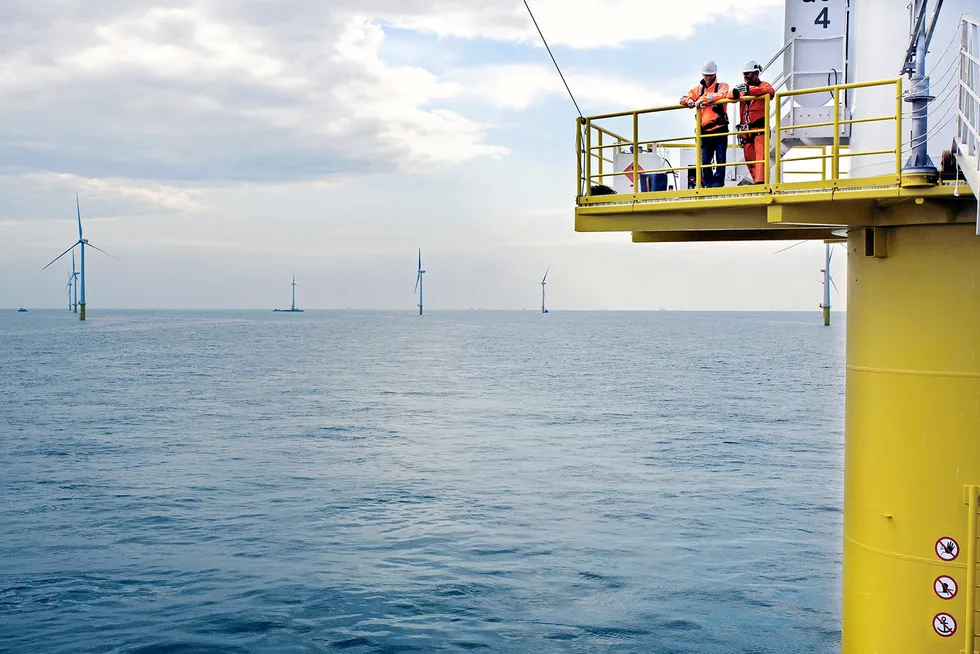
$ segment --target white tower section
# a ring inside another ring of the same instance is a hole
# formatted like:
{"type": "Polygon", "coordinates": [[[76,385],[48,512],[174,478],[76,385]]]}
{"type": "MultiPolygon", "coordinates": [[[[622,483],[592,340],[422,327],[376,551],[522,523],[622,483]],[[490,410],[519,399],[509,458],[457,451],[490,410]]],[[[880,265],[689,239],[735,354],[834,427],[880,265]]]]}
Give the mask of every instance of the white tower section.
{"type": "MultiPolygon", "coordinates": [[[[899,77],[910,38],[911,18],[908,0],[850,0],[850,25],[849,82],[865,82],[899,77]]],[[[945,0],[927,58],[927,71],[931,78],[931,90],[936,99],[929,106],[928,151],[934,162],[941,162],[941,152],[950,148],[955,127],[950,119],[954,114],[956,99],[955,65],[950,69],[957,47],[955,42],[946,50],[957,32],[961,14],[976,9],[977,0],[945,0]]],[[[854,119],[895,114],[895,100],[892,89],[886,88],[858,90],[849,95],[849,106],[854,119]]],[[[888,122],[853,124],[849,145],[852,152],[870,151],[894,148],[895,138],[894,124],[888,122]]],[[[880,156],[852,157],[850,172],[851,177],[894,174],[895,168],[894,156],[880,156]]],[[[911,106],[903,102],[903,162],[910,151],[911,106]]],[[[930,0],[930,16],[936,0],[930,0]]]]}
{"type": "MultiPolygon", "coordinates": [[[[800,90],[846,83],[849,66],[846,59],[848,14],[847,0],[787,0],[785,6],[785,44],[782,51],[783,71],[773,82],[775,86],[785,85],[787,90],[800,90]]],[[[833,122],[832,93],[797,95],[778,108],[784,126],[833,122]]],[[[833,126],[822,126],[787,130],[781,133],[783,152],[796,145],[830,145],[834,143],[833,126]]],[[[846,145],[850,130],[847,124],[841,126],[841,142],[846,145]]],[[[844,121],[850,116],[842,115],[844,121]]]]}
{"type": "MultiPolygon", "coordinates": [[[[785,7],[785,41],[788,45],[783,55],[783,73],[788,90],[794,90],[831,85],[846,82],[846,59],[847,9],[845,0],[787,0],[785,7]]],[[[816,95],[803,95],[798,100],[799,105],[813,107],[824,105],[826,99],[816,95]]]]}

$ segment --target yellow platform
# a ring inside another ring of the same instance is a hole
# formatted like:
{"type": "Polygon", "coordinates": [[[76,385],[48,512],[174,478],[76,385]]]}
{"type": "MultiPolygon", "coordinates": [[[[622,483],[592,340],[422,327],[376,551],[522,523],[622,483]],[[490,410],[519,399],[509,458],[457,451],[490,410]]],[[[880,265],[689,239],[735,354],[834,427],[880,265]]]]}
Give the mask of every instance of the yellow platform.
{"type": "Polygon", "coordinates": [[[641,152],[656,149],[700,149],[701,134],[695,120],[689,136],[643,132],[644,120],[687,109],[673,106],[606,114],[580,119],[576,126],[578,186],[575,214],[575,230],[582,232],[632,232],[634,242],[655,242],[830,239],[835,229],[865,227],[887,227],[912,224],[943,224],[975,222],[977,214],[968,211],[971,192],[964,182],[940,182],[902,175],[902,105],[901,80],[896,79],[776,93],[764,127],[756,131],[765,134],[766,156],[758,161],[768,171],[765,184],[703,189],[701,163],[644,170],[640,167],[641,152]],[[610,152],[629,150],[633,156],[631,169],[649,173],[687,174],[692,168],[697,173],[694,188],[666,191],[595,194],[593,187],[632,172],[610,171],[610,152]],[[862,89],[894,89],[896,101],[894,114],[861,119],[845,119],[844,95],[862,89]],[[813,93],[829,93],[834,97],[833,120],[803,125],[782,124],[780,115],[795,97],[813,93]],[[848,126],[889,121],[894,124],[895,141],[892,149],[860,152],[850,150],[839,135],[848,126]],[[802,146],[785,153],[773,144],[782,143],[785,135],[828,126],[837,136],[825,147],[802,146]],[[854,157],[874,157],[888,161],[889,174],[870,177],[850,177],[845,170],[854,157]],[[632,126],[630,137],[624,137],[605,125],[616,121],[632,126]]]}

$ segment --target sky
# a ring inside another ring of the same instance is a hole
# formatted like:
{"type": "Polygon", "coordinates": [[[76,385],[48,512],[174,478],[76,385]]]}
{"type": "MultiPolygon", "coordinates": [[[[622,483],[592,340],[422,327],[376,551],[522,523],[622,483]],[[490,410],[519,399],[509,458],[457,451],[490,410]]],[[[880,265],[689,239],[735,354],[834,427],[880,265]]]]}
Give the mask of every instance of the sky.
{"type": "MultiPolygon", "coordinates": [[[[519,309],[540,306],[540,280],[547,269],[551,310],[814,310],[822,300],[823,243],[811,242],[774,254],[791,243],[632,244],[629,233],[574,233],[575,111],[522,3],[509,0],[185,0],[63,0],[0,3],[0,307],[58,307],[65,304],[70,258],[40,270],[76,239],[75,194],[79,197],[86,239],[116,257],[87,252],[87,308],[262,308],[289,306],[290,275],[297,274],[297,305],[306,308],[412,309],[418,248],[422,249],[426,306],[431,309],[519,309]]],[[[744,59],[766,60],[782,46],[783,0],[668,2],[661,0],[611,0],[600,5],[582,0],[529,0],[532,9],[586,115],[672,103],[698,81],[701,61],[716,59],[722,78],[735,80],[744,59]]],[[[846,295],[845,257],[841,247],[833,267],[838,288],[846,295]]],[[[834,308],[844,308],[844,295],[833,295],[834,308]]]]}

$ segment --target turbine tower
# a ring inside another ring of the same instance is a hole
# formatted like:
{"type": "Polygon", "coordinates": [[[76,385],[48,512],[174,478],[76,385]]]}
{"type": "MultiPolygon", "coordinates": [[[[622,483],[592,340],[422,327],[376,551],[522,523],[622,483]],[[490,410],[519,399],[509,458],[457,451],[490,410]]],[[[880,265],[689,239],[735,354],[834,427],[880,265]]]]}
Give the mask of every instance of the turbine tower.
{"type": "Polygon", "coordinates": [[[76,303],[79,309],[79,317],[83,322],[86,318],[85,279],[85,250],[86,246],[90,247],[107,255],[113,256],[90,243],[83,236],[80,214],[80,207],[77,192],[76,194],[76,209],[78,229],[78,241],[41,269],[46,269],[62,257],[80,246],[80,275],[81,295],[80,302],[76,303]]]}
{"type": "Polygon", "coordinates": [[[830,321],[831,297],[830,292],[833,281],[831,274],[832,246],[830,242],[825,242],[825,268],[819,271],[823,273],[824,299],[820,306],[823,311],[824,326],[830,326],[830,321]]]}
{"type": "Polygon", "coordinates": [[[546,279],[550,268],[545,270],[546,272],[541,282],[542,290],[542,303],[541,310],[543,314],[548,313],[546,306],[545,299],[545,293],[546,279]]]}
{"type": "Polygon", "coordinates": [[[419,315],[423,315],[423,300],[422,285],[423,275],[426,271],[422,269],[421,255],[421,251],[419,248],[419,256],[418,263],[417,278],[415,290],[418,294],[419,298],[419,315]]]}

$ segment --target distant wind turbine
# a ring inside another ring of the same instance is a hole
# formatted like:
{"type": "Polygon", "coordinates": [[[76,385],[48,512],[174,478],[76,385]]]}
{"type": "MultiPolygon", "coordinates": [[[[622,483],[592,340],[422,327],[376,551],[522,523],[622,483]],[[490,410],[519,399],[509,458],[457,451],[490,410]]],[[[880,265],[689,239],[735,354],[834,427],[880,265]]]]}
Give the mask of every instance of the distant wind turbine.
{"type": "Polygon", "coordinates": [[[76,270],[74,252],[72,252],[72,271],[68,281],[69,289],[69,310],[78,313],[78,280],[79,274],[76,270]],[[74,297],[72,300],[72,291],[74,291],[74,297]]]}
{"type": "Polygon", "coordinates": [[[829,327],[830,323],[831,295],[830,294],[831,287],[839,294],[831,273],[832,249],[832,243],[825,242],[826,249],[825,254],[825,268],[819,271],[824,274],[823,284],[824,286],[824,298],[823,302],[820,306],[823,311],[824,325],[829,327]]]}
{"type": "Polygon", "coordinates": [[[296,284],[295,279],[295,270],[292,276],[291,288],[292,286],[292,300],[290,309],[286,310],[280,309],[275,309],[274,312],[305,312],[301,309],[297,309],[295,301],[295,290],[298,285],[296,284]]]}
{"type": "Polygon", "coordinates": [[[80,207],[77,192],[76,195],[76,206],[78,230],[78,241],[57,257],[41,269],[46,269],[62,257],[70,252],[73,252],[74,248],[80,246],[80,276],[81,296],[80,301],[77,305],[79,309],[79,316],[82,321],[86,320],[85,273],[85,250],[86,246],[90,247],[107,255],[114,258],[113,256],[90,243],[83,236],[80,214],[80,207]]]}
{"type": "Polygon", "coordinates": [[[419,315],[423,315],[423,298],[422,287],[423,275],[426,271],[422,269],[421,255],[421,251],[419,247],[419,253],[417,278],[415,290],[419,297],[419,315]]]}
{"type": "Polygon", "coordinates": [[[546,279],[550,268],[545,270],[546,272],[541,282],[542,290],[542,304],[541,309],[543,314],[548,313],[546,306],[545,299],[545,293],[546,279]]]}

